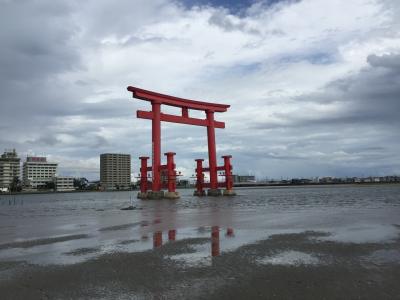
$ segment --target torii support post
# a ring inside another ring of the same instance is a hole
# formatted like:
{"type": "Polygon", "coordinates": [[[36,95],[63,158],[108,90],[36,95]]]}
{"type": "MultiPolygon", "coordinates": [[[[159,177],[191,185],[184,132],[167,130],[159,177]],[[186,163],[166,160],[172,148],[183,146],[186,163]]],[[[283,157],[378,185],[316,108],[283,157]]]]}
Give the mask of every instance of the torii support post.
{"type": "Polygon", "coordinates": [[[179,198],[179,194],[176,190],[176,172],[175,168],[176,166],[174,162],[174,155],[177,153],[171,152],[166,152],[168,153],[163,154],[167,156],[167,166],[166,164],[167,170],[167,180],[168,192],[164,194],[164,197],[168,199],[177,199],[179,198]]]}
{"type": "Polygon", "coordinates": [[[233,228],[229,227],[228,229],[227,227],[226,236],[230,237],[234,237],[234,232],[233,228]]]}
{"type": "Polygon", "coordinates": [[[171,241],[175,241],[176,239],[176,229],[171,229],[173,230],[169,230],[168,233],[168,240],[171,241]]]}
{"type": "Polygon", "coordinates": [[[195,160],[197,165],[196,168],[196,189],[194,193],[194,196],[205,196],[204,186],[204,182],[203,165],[202,166],[204,159],[197,159],[195,160]]]}
{"type": "Polygon", "coordinates": [[[227,188],[223,191],[223,195],[228,196],[232,196],[236,195],[236,194],[233,189],[232,171],[232,167],[230,161],[230,159],[233,157],[230,155],[222,156],[223,160],[224,159],[225,187],[227,188]]]}
{"type": "Polygon", "coordinates": [[[153,233],[153,248],[158,248],[162,246],[162,231],[158,231],[153,233]]]}
{"type": "Polygon", "coordinates": [[[138,195],[138,198],[142,199],[146,199],[147,198],[148,182],[147,173],[148,171],[147,162],[149,158],[150,157],[139,157],[140,161],[141,159],[140,178],[140,191],[138,195]]]}

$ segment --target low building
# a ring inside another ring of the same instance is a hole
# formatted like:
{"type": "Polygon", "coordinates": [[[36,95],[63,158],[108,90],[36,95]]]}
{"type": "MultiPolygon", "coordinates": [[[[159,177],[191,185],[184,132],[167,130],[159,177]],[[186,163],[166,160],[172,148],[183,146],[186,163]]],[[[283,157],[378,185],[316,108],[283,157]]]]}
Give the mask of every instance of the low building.
{"type": "Polygon", "coordinates": [[[332,177],[322,177],[324,178],[319,178],[319,183],[325,184],[334,183],[334,178],[332,177]]]}
{"type": "Polygon", "coordinates": [[[50,183],[52,183],[57,171],[58,163],[48,162],[46,157],[38,157],[28,156],[25,161],[23,165],[23,184],[25,189],[32,189],[34,190],[44,188],[50,183]]]}
{"type": "Polygon", "coordinates": [[[255,176],[253,175],[232,175],[233,182],[236,183],[255,183],[256,181],[255,176]]]}
{"type": "Polygon", "coordinates": [[[0,187],[2,191],[7,191],[11,189],[13,184],[14,184],[15,180],[19,181],[20,173],[20,160],[14,148],[11,150],[7,150],[1,155],[0,160],[0,187]]]}
{"type": "Polygon", "coordinates": [[[182,180],[178,180],[177,183],[177,187],[181,187],[186,188],[190,186],[190,184],[189,180],[185,179],[180,179],[182,180]]]}
{"type": "Polygon", "coordinates": [[[312,180],[311,179],[303,178],[293,178],[295,179],[291,179],[291,184],[308,184],[312,183],[312,180]]]}
{"type": "Polygon", "coordinates": [[[73,191],[75,190],[74,183],[74,178],[72,177],[60,176],[58,176],[54,178],[55,187],[56,191],[60,192],[69,191],[73,191]]]}

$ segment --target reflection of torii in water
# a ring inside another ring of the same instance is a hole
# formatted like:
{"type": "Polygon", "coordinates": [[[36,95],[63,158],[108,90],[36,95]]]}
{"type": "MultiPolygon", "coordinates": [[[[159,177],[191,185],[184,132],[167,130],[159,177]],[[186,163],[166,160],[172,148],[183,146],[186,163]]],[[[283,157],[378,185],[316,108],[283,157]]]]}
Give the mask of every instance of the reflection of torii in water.
{"type": "MultiPolygon", "coordinates": [[[[212,226],[211,229],[211,255],[212,257],[219,256],[220,254],[220,227],[218,226],[212,226]]],[[[153,233],[153,248],[158,248],[162,246],[163,244],[163,240],[162,231],[157,231],[153,233]]],[[[173,229],[168,231],[168,241],[175,241],[177,232],[176,229],[173,229]]],[[[234,237],[234,232],[233,228],[227,228],[226,231],[226,236],[229,237],[234,237]]]]}
{"type": "Polygon", "coordinates": [[[174,160],[175,153],[171,152],[165,153],[167,157],[167,165],[161,165],[161,121],[207,127],[209,168],[203,168],[202,163],[203,160],[198,159],[196,171],[197,177],[197,188],[195,195],[201,196],[205,195],[204,188],[209,186],[208,195],[213,196],[218,196],[222,194],[219,187],[225,187],[223,195],[234,195],[230,160],[231,156],[223,156],[224,160],[224,166],[217,166],[215,135],[215,128],[225,128],[225,123],[214,120],[214,112],[226,112],[230,105],[204,102],[179,98],[129,86],[128,91],[132,92],[134,98],[145,100],[151,102],[152,107],[152,111],[137,111],[137,117],[152,120],[152,166],[148,167],[147,162],[148,157],[140,157],[141,161],[141,191],[138,195],[139,198],[145,198],[156,199],[164,197],[169,198],[178,198],[179,196],[175,189],[176,174],[174,160]],[[176,115],[166,114],[161,112],[161,105],[166,105],[181,108],[182,112],[180,116],[176,115]],[[204,111],[206,115],[206,119],[193,118],[189,116],[189,110],[197,110],[204,111]],[[161,189],[163,185],[161,181],[162,173],[166,174],[168,191],[165,195],[161,189]],[[152,176],[151,191],[148,191],[147,172],[152,171],[152,176]],[[217,171],[224,171],[225,183],[218,183],[218,176],[217,171]],[[203,172],[210,172],[210,183],[206,184],[203,179],[204,177],[203,172]]]}

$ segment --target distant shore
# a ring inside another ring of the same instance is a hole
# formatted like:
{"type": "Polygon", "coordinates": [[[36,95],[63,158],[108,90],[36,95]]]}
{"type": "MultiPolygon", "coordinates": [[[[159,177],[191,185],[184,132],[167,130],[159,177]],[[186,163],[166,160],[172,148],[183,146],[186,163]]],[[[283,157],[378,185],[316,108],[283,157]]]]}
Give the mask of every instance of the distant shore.
{"type": "MultiPolygon", "coordinates": [[[[346,183],[340,182],[342,183],[301,183],[285,184],[281,183],[277,184],[265,183],[240,183],[234,184],[234,188],[262,188],[285,187],[307,187],[330,186],[370,186],[393,185],[400,185],[400,182],[374,182],[346,183]]],[[[0,193],[0,197],[2,195],[6,196],[8,195],[12,196],[19,195],[32,195],[49,194],[82,193],[89,193],[93,192],[98,193],[121,192],[138,192],[138,189],[132,189],[130,190],[85,190],[63,191],[27,191],[8,193],[0,193]]],[[[195,189],[194,185],[187,187],[177,187],[177,189],[195,189]]]]}
{"type": "Polygon", "coordinates": [[[330,186],[328,185],[338,186],[342,185],[347,186],[361,186],[382,185],[399,185],[400,183],[400,182],[361,182],[357,183],[353,182],[346,183],[342,182],[337,182],[339,183],[279,183],[275,184],[271,183],[242,183],[234,184],[234,187],[280,187],[301,186],[330,186]]]}

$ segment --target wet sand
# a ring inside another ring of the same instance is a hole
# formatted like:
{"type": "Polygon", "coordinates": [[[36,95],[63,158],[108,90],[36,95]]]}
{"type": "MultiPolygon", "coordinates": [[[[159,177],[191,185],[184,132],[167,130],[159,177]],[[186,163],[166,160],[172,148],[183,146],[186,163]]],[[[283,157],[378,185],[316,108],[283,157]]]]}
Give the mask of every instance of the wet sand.
{"type": "Polygon", "coordinates": [[[115,253],[103,255],[85,262],[66,266],[38,266],[34,265],[5,263],[0,264],[0,273],[14,267],[14,273],[10,279],[0,281],[0,291],[3,299],[139,299],[143,298],[179,299],[400,299],[399,277],[400,239],[387,243],[367,243],[363,244],[345,243],[317,240],[326,233],[310,232],[274,235],[268,239],[240,247],[234,251],[212,258],[210,263],[200,263],[193,265],[171,259],[171,257],[191,251],[193,245],[211,242],[209,238],[187,239],[169,243],[158,249],[135,253],[115,253]]]}
{"type": "Polygon", "coordinates": [[[141,211],[120,211],[128,203],[127,199],[115,200],[111,206],[99,212],[98,202],[82,203],[81,217],[73,208],[68,215],[65,203],[44,217],[47,202],[35,211],[36,203],[31,206],[32,214],[19,219],[20,222],[33,222],[37,218],[44,227],[34,227],[11,222],[21,212],[15,208],[3,211],[3,230],[10,238],[0,240],[0,299],[400,299],[400,190],[395,188],[388,190],[314,190],[277,191],[275,195],[269,191],[247,191],[234,200],[197,199],[186,195],[181,202],[134,202],[141,211]],[[54,219],[61,211],[66,215],[54,219]]]}
{"type": "Polygon", "coordinates": [[[71,235],[55,237],[51,238],[47,238],[32,240],[28,240],[24,241],[7,243],[3,244],[0,244],[0,250],[11,248],[30,248],[35,246],[52,244],[54,243],[72,240],[83,239],[81,238],[86,238],[89,236],[85,234],[79,234],[77,235],[71,235]]]}

